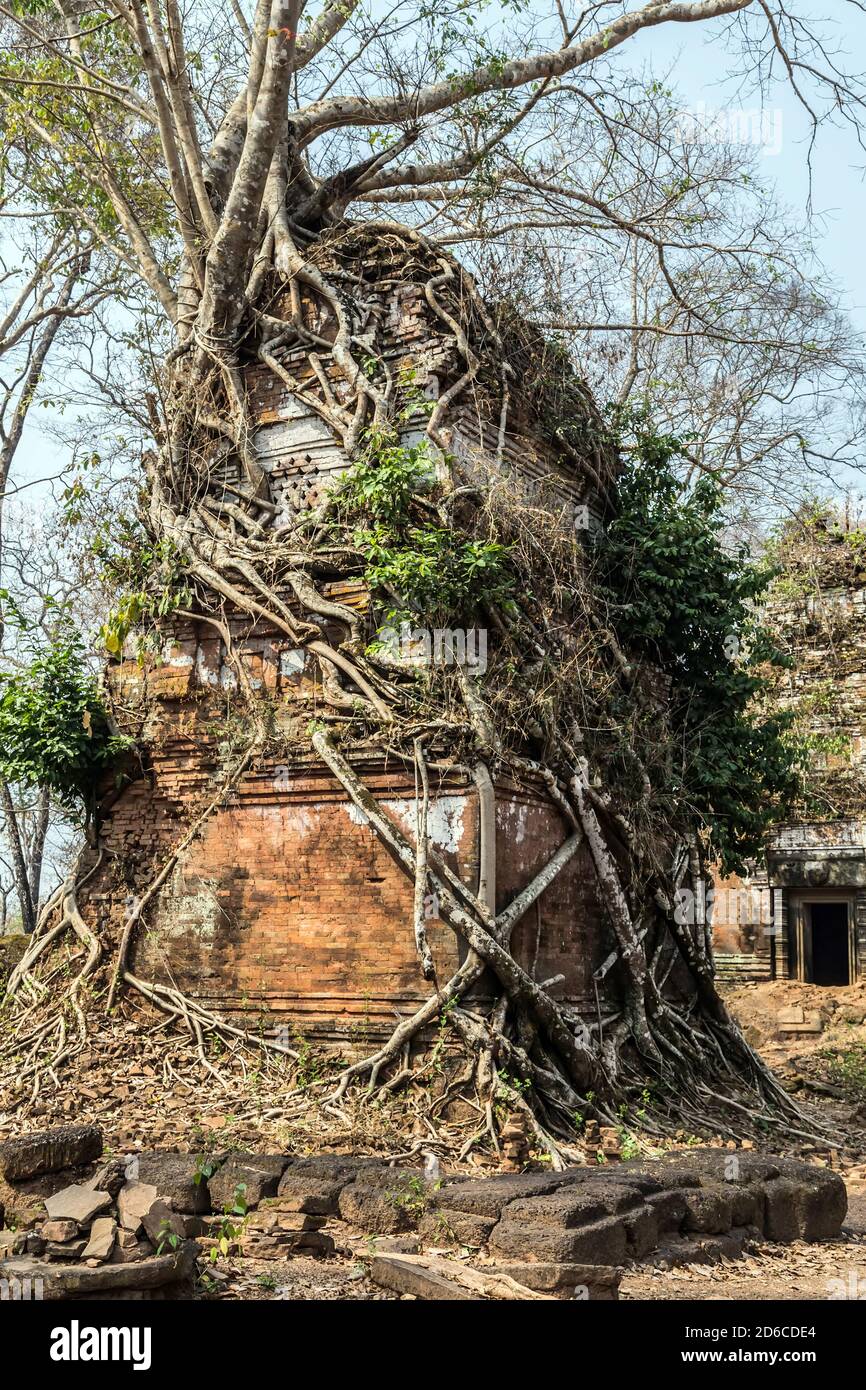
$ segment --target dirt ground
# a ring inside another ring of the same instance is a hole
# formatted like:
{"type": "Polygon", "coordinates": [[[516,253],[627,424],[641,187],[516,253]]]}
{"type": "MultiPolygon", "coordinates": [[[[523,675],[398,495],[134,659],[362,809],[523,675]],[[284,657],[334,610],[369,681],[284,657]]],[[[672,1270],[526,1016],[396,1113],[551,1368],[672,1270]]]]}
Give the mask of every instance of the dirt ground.
{"type": "MultiPolygon", "coordinates": [[[[740,1258],[663,1270],[644,1267],[625,1272],[620,1297],[630,1301],[866,1298],[866,983],[846,988],[825,988],[788,982],[741,985],[726,992],[727,1002],[751,1040],[813,1120],[838,1134],[833,1146],[775,1132],[743,1146],[792,1155],[840,1172],[849,1190],[849,1216],[841,1239],[819,1245],[759,1245],[740,1258]]],[[[195,1152],[242,1149],[260,1152],[382,1151],[373,1135],[359,1128],[325,1140],[312,1116],[309,1126],[286,1125],[285,1112],[268,1075],[246,1074],[226,1090],[183,1072],[180,1054],[166,1053],[165,1041],[133,1020],[119,1018],[96,1037],[71,1074],[65,1072],[26,1107],[26,1117],[0,1110],[0,1140],[24,1128],[42,1128],[69,1120],[98,1122],[104,1129],[107,1153],[163,1148],[195,1152]]],[[[205,1298],[309,1301],[394,1299],[369,1280],[363,1260],[339,1254],[323,1261],[305,1257],[274,1261],[232,1257],[218,1260],[202,1293],[205,1298]]],[[[405,1129],[408,1115],[386,1137],[387,1150],[411,1161],[425,1140],[405,1129]]],[[[735,1147],[731,1139],[683,1134],[671,1147],[686,1149],[696,1142],[735,1147]]],[[[498,1167],[494,1156],[474,1154],[461,1170],[492,1173],[498,1167]]]]}
{"type": "Polygon", "coordinates": [[[726,1259],[714,1265],[689,1265],[671,1270],[645,1269],[626,1271],[620,1290],[621,1299],[631,1301],[766,1301],[821,1300],[847,1298],[866,1299],[866,1186],[858,1185],[860,1190],[849,1194],[849,1210],[841,1240],[816,1244],[798,1242],[788,1245],[765,1243],[738,1259],[726,1259]]]}

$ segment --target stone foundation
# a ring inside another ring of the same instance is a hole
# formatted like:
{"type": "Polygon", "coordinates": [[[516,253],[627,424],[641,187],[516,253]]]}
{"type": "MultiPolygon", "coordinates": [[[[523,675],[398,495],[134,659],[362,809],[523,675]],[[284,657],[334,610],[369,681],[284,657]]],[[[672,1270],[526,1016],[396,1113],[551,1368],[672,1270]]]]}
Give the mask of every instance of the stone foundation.
{"type": "MultiPolygon", "coordinates": [[[[338,1254],[369,1260],[372,1278],[391,1290],[426,1297],[496,1297],[615,1298],[623,1265],[636,1261],[669,1263],[739,1253],[747,1242],[821,1241],[838,1238],[847,1208],[845,1185],[837,1174],[802,1162],[739,1151],[709,1149],[670,1153],[661,1159],[478,1178],[457,1174],[432,1183],[417,1169],[398,1168],[374,1157],[231,1154],[205,1169],[193,1155],[158,1152],[112,1160],[71,1185],[57,1175],[57,1190],[43,1200],[48,1215],[0,1235],[0,1280],[42,1279],[50,1297],[71,1298],[155,1290],[191,1280],[196,1258],[205,1258],[224,1227],[221,1213],[243,1193],[248,1213],[234,1220],[231,1254],[265,1260],[338,1254]],[[450,1250],[473,1253],[469,1279],[443,1257],[450,1250]],[[175,1265],[162,1254],[167,1232],[177,1236],[175,1265]]],[[[28,1159],[35,1172],[66,1150],[47,1133],[29,1138],[28,1159]]],[[[14,1162],[21,1164],[21,1142],[15,1141],[14,1162]]]]}

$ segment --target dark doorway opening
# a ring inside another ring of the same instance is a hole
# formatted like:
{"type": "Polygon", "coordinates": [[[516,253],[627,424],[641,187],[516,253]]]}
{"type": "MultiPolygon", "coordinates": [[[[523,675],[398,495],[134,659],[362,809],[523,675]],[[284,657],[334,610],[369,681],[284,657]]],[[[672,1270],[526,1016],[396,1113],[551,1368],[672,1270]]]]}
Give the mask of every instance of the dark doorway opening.
{"type": "Polygon", "coordinates": [[[812,953],[812,982],[821,985],[846,985],[850,983],[848,905],[844,902],[816,902],[809,905],[811,923],[812,953]]]}

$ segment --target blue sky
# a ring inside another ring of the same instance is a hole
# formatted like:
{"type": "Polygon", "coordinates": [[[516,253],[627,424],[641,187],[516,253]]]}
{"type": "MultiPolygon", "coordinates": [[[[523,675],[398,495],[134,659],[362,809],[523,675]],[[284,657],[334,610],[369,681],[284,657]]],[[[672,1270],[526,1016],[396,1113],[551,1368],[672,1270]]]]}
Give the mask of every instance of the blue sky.
{"type": "MultiPolygon", "coordinates": [[[[863,176],[866,158],[851,130],[843,125],[825,125],[819,132],[813,156],[812,198],[817,248],[822,260],[838,281],[845,302],[859,327],[866,332],[866,186],[863,176]]],[[[708,108],[758,105],[758,100],[737,95],[735,82],[724,79],[737,57],[711,36],[709,25],[667,25],[639,34],[633,42],[631,61],[651,62],[658,71],[671,66],[671,83],[689,105],[703,101],[708,108]]],[[[781,151],[762,157],[763,173],[776,186],[780,203],[790,206],[796,220],[805,216],[809,191],[807,156],[810,127],[808,117],[786,81],[780,81],[769,95],[767,106],[781,115],[781,151]]],[[[845,56],[839,64],[853,72],[866,73],[866,15],[842,0],[798,0],[791,8],[815,20],[845,56]]]]}

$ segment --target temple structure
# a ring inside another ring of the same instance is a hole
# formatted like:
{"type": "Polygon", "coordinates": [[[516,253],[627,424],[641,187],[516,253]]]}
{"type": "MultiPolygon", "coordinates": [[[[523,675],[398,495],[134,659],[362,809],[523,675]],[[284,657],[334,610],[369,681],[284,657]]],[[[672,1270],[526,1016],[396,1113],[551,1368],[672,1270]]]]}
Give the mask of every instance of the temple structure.
{"type": "MultiPolygon", "coordinates": [[[[225,801],[212,806],[147,912],[135,942],[132,969],[143,980],[171,981],[192,997],[268,1032],[287,1027],[304,1036],[362,1046],[391,1032],[395,1021],[429,997],[413,938],[412,886],[325,766],[310,751],[308,727],[321,704],[321,672],[313,658],[268,625],[227,611],[224,621],[252,686],[269,692],[281,753],[250,766],[225,801]]],[[[104,865],[86,887],[88,910],[120,922],[126,906],[213,800],[242,728],[245,709],[223,635],[207,619],[175,617],[163,653],[140,663],[132,650],[108,669],[117,721],[134,736],[144,758],[128,785],[103,808],[104,865]]],[[[536,875],[568,833],[543,781],[531,775],[484,784],[457,763],[431,770],[430,842],[465,883],[499,909],[536,875]]],[[[479,379],[448,413],[449,450],[467,470],[496,470],[529,497],[543,491],[579,529],[591,528],[616,469],[615,457],[587,452],[586,467],[551,437],[516,380],[510,383],[507,419],[494,411],[479,379]]],[[[267,524],[284,528],[317,503],[347,467],[347,457],[313,405],[309,358],[299,350],[297,361],[283,359],[302,389],[259,364],[247,371],[257,424],[256,448],[271,484],[267,524]]],[[[593,974],[613,949],[587,847],[583,846],[528,913],[515,932],[513,953],[538,981],[561,977],[555,993],[583,1010],[605,1007],[593,974]]],[[[443,335],[419,283],[383,276],[369,290],[370,313],[383,333],[393,375],[413,382],[420,402],[435,403],[466,369],[453,339],[443,335]]],[[[414,837],[417,789],[413,773],[401,760],[372,755],[365,766],[355,763],[366,784],[414,837]]],[[[438,971],[446,978],[457,963],[458,945],[430,900],[428,932],[438,971]]],[[[320,584],[324,597],[364,612],[370,598],[362,584],[320,584]]],[[[404,441],[423,438],[424,409],[402,427],[404,441]]],[[[238,482],[227,462],[223,476],[228,495],[238,482]]],[[[586,419],[601,424],[588,397],[586,419]]]]}
{"type": "Polygon", "coordinates": [[[778,675],[775,697],[780,707],[794,712],[794,731],[809,744],[809,763],[798,819],[774,827],[767,840],[765,856],[746,880],[726,879],[714,884],[712,910],[714,944],[718,971],[736,978],[792,978],[817,984],[844,985],[866,977],[866,533],[848,521],[822,513],[802,516],[786,528],[779,554],[781,572],[774,585],[766,618],[775,640],[792,664],[778,675]]]}

